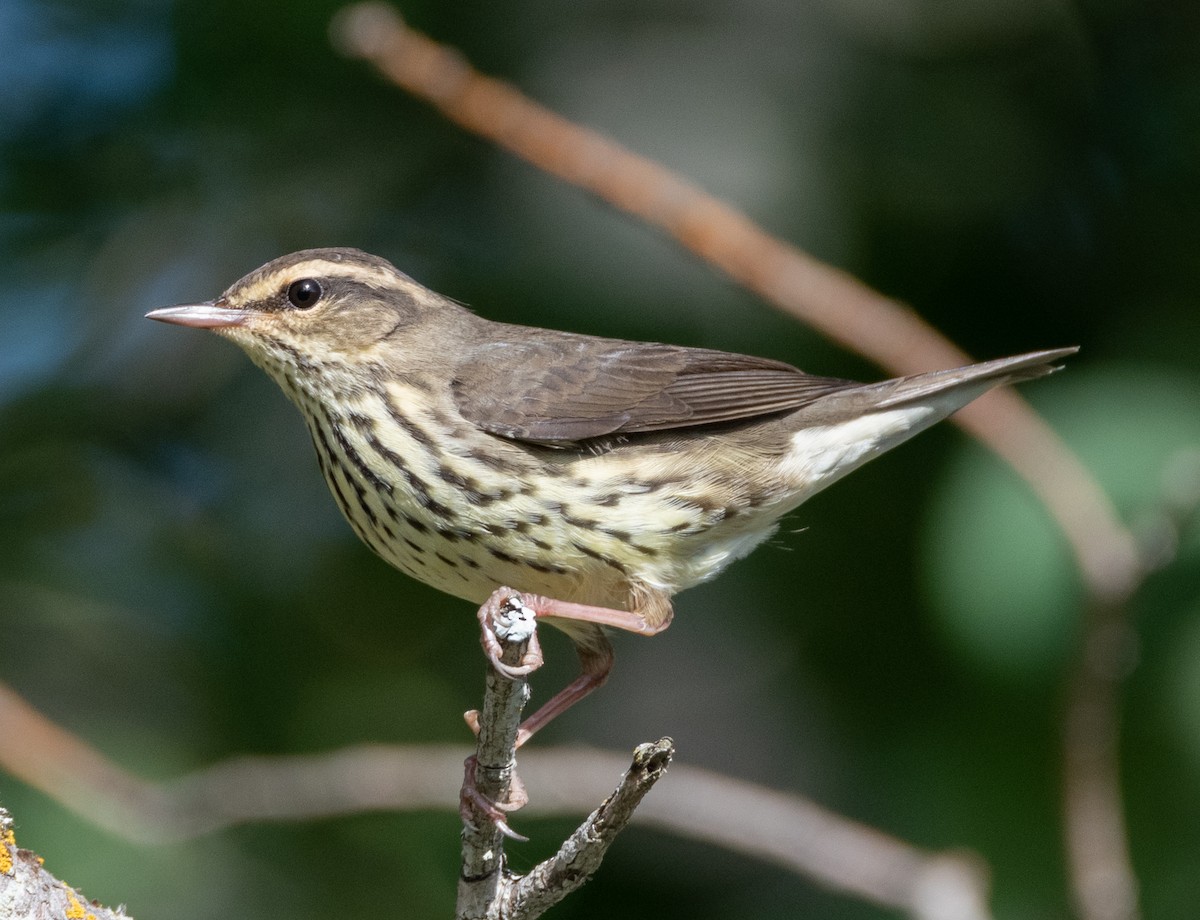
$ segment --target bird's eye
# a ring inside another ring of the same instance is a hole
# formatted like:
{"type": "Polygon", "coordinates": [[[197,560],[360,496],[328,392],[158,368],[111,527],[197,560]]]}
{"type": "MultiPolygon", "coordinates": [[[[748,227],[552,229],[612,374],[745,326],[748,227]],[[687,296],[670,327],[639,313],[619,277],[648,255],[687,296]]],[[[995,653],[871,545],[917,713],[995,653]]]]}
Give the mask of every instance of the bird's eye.
{"type": "Polygon", "coordinates": [[[323,293],[320,285],[315,279],[304,279],[293,282],[287,289],[287,297],[292,306],[299,309],[307,309],[316,305],[323,293]]]}

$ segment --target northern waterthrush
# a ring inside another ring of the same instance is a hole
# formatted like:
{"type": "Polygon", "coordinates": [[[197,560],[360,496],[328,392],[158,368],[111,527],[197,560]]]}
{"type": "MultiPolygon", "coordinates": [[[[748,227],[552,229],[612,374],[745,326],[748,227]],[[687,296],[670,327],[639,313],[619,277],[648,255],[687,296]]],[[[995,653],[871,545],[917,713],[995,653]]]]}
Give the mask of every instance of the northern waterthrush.
{"type": "Polygon", "coordinates": [[[712,577],[774,533],[779,518],[840,477],[945,417],[995,386],[1044,376],[1076,348],[1045,351],[871,384],[808,375],[782,362],[704,349],[610,339],[492,322],[423,287],[380,258],[352,249],[313,249],[277,258],[238,281],[215,301],[155,310],[150,319],[214,330],[238,343],[300,409],[315,444],[319,466],[340,508],[359,537],[392,566],[449,594],[480,604],[502,585],[533,595],[525,601],[576,640],[584,674],[526,721],[527,735],[605,680],[613,659],[604,626],[651,634],[667,627],[675,593],[712,577]]]}

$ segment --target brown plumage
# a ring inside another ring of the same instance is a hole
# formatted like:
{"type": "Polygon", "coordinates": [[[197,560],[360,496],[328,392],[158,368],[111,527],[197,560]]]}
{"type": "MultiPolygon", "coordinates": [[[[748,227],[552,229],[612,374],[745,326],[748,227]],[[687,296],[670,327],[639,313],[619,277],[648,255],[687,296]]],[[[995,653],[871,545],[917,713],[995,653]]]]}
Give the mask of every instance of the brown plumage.
{"type": "Polygon", "coordinates": [[[994,386],[1043,376],[1075,348],[1057,349],[872,384],[808,375],[782,362],[704,349],[607,339],[489,321],[424,288],[380,258],[349,249],[319,249],[286,255],[244,277],[213,302],[156,310],[150,318],[214,330],[233,340],[276,380],[306,418],[329,489],[357,534],[389,563],[420,580],[479,605],[501,585],[532,594],[535,609],[572,635],[581,651],[586,674],[529,720],[534,729],[603,680],[612,662],[604,625],[653,634],[670,623],[672,594],[711,577],[773,533],[779,518],[823,487],[956,410],[994,386]]]}

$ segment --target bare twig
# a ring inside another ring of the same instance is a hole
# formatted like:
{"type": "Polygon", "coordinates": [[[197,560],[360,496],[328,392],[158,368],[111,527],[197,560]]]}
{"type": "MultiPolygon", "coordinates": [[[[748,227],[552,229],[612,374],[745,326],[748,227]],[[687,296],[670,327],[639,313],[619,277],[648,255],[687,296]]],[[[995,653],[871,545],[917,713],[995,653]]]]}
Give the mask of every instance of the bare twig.
{"type": "Polygon", "coordinates": [[[484,644],[490,655],[499,652],[499,660],[488,670],[483,708],[470,716],[478,724],[477,752],[467,759],[461,796],[464,827],[462,837],[462,864],[458,890],[456,916],[462,920],[482,920],[495,915],[494,908],[503,892],[506,879],[503,845],[505,836],[515,837],[504,819],[502,809],[510,806],[511,792],[518,783],[516,776],[516,751],[521,714],[531,694],[526,677],[530,669],[519,667],[536,642],[536,624],[533,612],[524,606],[518,596],[491,597],[479,610],[484,644]],[[501,673],[498,667],[506,667],[509,673],[501,673]]]}
{"type": "Polygon", "coordinates": [[[537,643],[535,615],[520,594],[501,587],[479,610],[484,649],[491,664],[482,711],[468,713],[468,722],[478,728],[477,753],[468,759],[462,793],[463,855],[456,910],[458,920],[531,920],[584,884],[598,868],[608,848],[630,820],[638,804],[664,772],[675,750],[669,738],[639,747],[617,790],[570,836],[557,853],[524,876],[515,876],[505,868],[504,838],[517,836],[507,825],[504,812],[528,803],[515,772],[521,714],[530,694],[526,677],[543,662],[537,643]]]}
{"type": "Polygon", "coordinates": [[[122,908],[110,909],[87,899],[78,891],[52,875],[45,867],[42,859],[32,852],[17,847],[11,818],[6,810],[0,807],[0,918],[7,920],[42,920],[53,917],[77,918],[81,920],[129,920],[122,908]]]}
{"type": "Polygon", "coordinates": [[[513,880],[502,916],[532,920],[585,883],[598,868],[610,845],[628,824],[645,796],[667,769],[674,754],[674,743],[667,737],[656,742],[640,745],[634,752],[632,764],[623,776],[616,790],[573,833],[554,856],[544,861],[523,877],[513,880]]]}
{"type": "MultiPolygon", "coordinates": [[[[477,73],[460,53],[408,28],[390,6],[372,1],[345,8],[333,23],[333,38],[344,53],[369,60],[392,82],[436,107],[445,117],[659,229],[772,304],[895,373],[904,374],[968,363],[969,357],[907,307],[764,231],[745,215],[658,164],[533,102],[507,83],[477,73]]],[[[1088,595],[1082,654],[1068,690],[1064,749],[1065,817],[1073,886],[1083,918],[1110,920],[1112,899],[1084,894],[1096,888],[1087,879],[1099,873],[1109,880],[1103,888],[1133,894],[1137,885],[1128,856],[1118,779],[1116,697],[1112,661],[1098,661],[1095,648],[1111,649],[1113,639],[1131,636],[1124,608],[1146,574],[1134,541],[1102,489],[1075,455],[1014,390],[996,390],[959,412],[953,419],[1004,459],[1026,482],[1058,524],[1072,550],[1088,595]]],[[[1116,660],[1128,657],[1125,649],[1115,649],[1116,660]]],[[[1136,899],[1131,910],[1123,917],[1136,918],[1136,899]]]]}

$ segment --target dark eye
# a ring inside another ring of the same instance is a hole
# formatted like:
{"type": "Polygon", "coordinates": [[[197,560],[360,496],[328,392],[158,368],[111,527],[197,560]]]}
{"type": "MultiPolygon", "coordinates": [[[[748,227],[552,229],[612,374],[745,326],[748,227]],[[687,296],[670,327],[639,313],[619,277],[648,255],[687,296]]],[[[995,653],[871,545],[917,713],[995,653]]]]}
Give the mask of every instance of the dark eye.
{"type": "Polygon", "coordinates": [[[323,293],[320,285],[315,279],[304,279],[293,282],[288,288],[287,295],[290,304],[299,309],[307,309],[315,306],[323,293]]]}

